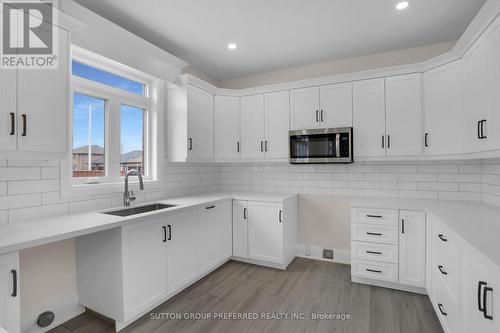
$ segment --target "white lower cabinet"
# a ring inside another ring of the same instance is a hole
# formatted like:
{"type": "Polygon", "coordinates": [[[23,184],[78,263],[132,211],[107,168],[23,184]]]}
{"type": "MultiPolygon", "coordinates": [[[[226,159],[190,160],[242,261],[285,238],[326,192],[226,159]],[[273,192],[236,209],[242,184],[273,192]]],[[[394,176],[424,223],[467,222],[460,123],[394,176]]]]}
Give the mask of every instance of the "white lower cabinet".
{"type": "Polygon", "coordinates": [[[352,208],[351,239],[351,275],[354,282],[372,284],[397,289],[420,292],[425,292],[426,280],[426,221],[424,211],[419,211],[388,209],[352,208]]]}
{"type": "Polygon", "coordinates": [[[6,330],[10,333],[20,333],[20,300],[19,277],[19,256],[18,251],[14,253],[0,255],[0,327],[6,330]]]}
{"type": "Polygon", "coordinates": [[[274,202],[252,201],[247,201],[237,200],[233,201],[233,256],[237,260],[260,264],[283,269],[291,262],[295,255],[295,248],[297,228],[297,201],[296,196],[292,196],[281,203],[274,202]]]}
{"type": "MultiPolygon", "coordinates": [[[[142,218],[125,226],[80,237],[76,241],[77,278],[80,303],[84,306],[115,320],[117,330],[121,330],[135,320],[216,268],[230,258],[232,246],[231,200],[211,203],[207,205],[178,212],[142,218]]],[[[0,310],[4,304],[0,297],[0,310]]],[[[0,311],[0,326],[3,318],[0,311]]],[[[0,271],[3,266],[0,258],[0,271]]],[[[8,284],[2,283],[0,288],[8,284]]]]}

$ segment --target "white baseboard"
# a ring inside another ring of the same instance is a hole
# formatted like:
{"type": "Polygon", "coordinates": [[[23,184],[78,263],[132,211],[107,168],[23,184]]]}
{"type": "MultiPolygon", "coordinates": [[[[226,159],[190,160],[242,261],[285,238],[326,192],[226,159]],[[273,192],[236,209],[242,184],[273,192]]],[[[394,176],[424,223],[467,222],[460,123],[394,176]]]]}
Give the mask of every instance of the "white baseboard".
{"type": "Polygon", "coordinates": [[[296,256],[299,257],[330,262],[345,264],[350,264],[350,249],[333,249],[334,253],[333,259],[327,259],[323,258],[323,247],[314,245],[308,246],[300,243],[296,245],[296,256]]]}
{"type": "Polygon", "coordinates": [[[42,328],[37,325],[36,323],[38,315],[36,317],[26,318],[22,318],[21,328],[21,332],[26,333],[41,333],[46,332],[63,323],[85,312],[85,308],[79,304],[78,299],[74,299],[70,301],[63,304],[59,304],[56,306],[48,306],[44,311],[52,311],[55,315],[55,320],[50,326],[42,328]]]}

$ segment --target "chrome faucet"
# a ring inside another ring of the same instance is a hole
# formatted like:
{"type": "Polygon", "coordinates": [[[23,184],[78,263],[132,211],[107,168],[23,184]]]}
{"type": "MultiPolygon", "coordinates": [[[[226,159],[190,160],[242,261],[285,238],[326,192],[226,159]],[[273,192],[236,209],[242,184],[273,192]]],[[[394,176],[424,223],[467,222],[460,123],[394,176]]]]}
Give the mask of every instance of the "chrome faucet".
{"type": "Polygon", "coordinates": [[[140,191],[144,189],[143,181],[141,173],[136,170],[132,169],[127,172],[125,178],[124,202],[124,206],[130,206],[130,202],[136,200],[136,198],[133,193],[133,191],[129,191],[128,184],[128,180],[129,176],[138,176],[139,180],[140,191]]]}

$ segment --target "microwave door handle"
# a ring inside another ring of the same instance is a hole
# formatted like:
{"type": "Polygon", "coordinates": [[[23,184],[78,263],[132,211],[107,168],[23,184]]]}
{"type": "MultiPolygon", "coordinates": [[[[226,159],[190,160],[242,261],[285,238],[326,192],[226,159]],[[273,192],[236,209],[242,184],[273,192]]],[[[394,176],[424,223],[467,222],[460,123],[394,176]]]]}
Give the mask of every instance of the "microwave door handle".
{"type": "Polygon", "coordinates": [[[336,133],[338,134],[335,134],[335,154],[338,159],[340,156],[340,133],[336,133]]]}

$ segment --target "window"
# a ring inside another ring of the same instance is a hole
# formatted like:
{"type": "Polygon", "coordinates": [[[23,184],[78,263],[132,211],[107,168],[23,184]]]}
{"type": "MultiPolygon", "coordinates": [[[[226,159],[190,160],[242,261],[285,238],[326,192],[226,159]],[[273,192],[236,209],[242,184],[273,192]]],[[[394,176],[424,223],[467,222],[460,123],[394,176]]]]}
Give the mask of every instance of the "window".
{"type": "Polygon", "coordinates": [[[70,186],[81,188],[96,188],[89,185],[100,185],[119,186],[128,170],[138,170],[146,181],[157,180],[158,168],[158,152],[157,109],[158,81],[148,75],[76,47],[73,51],[71,91],[72,89],[72,110],[71,114],[72,132],[70,136],[72,151],[65,171],[70,186]]]}

